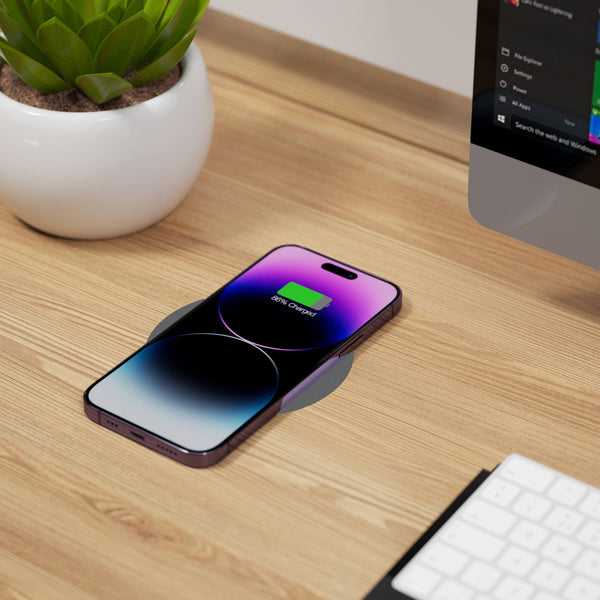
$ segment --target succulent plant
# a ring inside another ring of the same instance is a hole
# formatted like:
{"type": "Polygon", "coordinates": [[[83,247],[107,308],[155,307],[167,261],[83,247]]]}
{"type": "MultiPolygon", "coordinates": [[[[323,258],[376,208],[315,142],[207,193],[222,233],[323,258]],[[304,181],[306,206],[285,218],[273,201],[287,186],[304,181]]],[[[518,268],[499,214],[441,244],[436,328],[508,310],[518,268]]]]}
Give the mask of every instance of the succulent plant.
{"type": "Polygon", "coordinates": [[[145,86],[166,74],[180,61],[193,39],[196,25],[207,7],[209,0],[0,0],[0,58],[9,64],[23,82],[47,95],[76,87],[98,105],[116,97],[132,88],[145,86]]]}

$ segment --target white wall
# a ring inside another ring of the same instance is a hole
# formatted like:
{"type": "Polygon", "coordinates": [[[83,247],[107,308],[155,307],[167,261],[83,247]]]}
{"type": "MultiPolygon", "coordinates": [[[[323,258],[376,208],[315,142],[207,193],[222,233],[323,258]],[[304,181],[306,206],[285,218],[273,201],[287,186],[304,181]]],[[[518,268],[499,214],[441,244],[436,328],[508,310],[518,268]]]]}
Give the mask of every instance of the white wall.
{"type": "Polygon", "coordinates": [[[466,96],[471,96],[476,12],[477,0],[211,0],[210,7],[299,38],[466,96]]]}

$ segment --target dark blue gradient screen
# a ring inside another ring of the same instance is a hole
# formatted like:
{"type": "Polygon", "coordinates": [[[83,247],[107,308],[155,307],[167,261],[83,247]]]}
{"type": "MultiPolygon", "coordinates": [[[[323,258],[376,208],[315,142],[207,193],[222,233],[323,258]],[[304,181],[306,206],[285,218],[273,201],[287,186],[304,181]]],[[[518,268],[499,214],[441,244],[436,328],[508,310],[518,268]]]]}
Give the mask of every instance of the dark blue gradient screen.
{"type": "Polygon", "coordinates": [[[274,363],[266,353],[239,339],[218,334],[185,334],[165,338],[148,345],[92,388],[89,398],[92,402],[117,415],[190,450],[201,451],[215,447],[231,434],[232,426],[236,429],[260,410],[273,398],[278,386],[278,374],[274,363]]]}
{"type": "Polygon", "coordinates": [[[391,303],[397,295],[397,289],[389,283],[297,246],[283,246],[268,254],[161,335],[159,339],[143,348],[101,379],[88,390],[88,399],[95,406],[189,450],[206,452],[222,443],[271,402],[289,391],[329,357],[342,342],[391,303]],[[341,266],[355,278],[346,278],[322,268],[325,263],[341,266]]]}

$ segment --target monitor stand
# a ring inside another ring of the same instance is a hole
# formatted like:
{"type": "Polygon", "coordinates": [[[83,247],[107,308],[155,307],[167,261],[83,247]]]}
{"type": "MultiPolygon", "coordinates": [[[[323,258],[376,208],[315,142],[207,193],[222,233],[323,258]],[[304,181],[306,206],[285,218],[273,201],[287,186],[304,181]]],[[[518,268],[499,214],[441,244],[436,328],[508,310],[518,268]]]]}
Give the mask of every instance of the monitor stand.
{"type": "MultiPolygon", "coordinates": [[[[307,387],[299,391],[297,395],[287,397],[281,407],[280,413],[289,412],[303,408],[315,403],[327,396],[343,383],[351,368],[354,353],[351,352],[342,358],[329,361],[316,379],[312,379],[307,387]]],[[[148,338],[148,342],[152,342],[160,334],[204,301],[199,300],[178,309],[161,321],[153,330],[148,338]]]]}

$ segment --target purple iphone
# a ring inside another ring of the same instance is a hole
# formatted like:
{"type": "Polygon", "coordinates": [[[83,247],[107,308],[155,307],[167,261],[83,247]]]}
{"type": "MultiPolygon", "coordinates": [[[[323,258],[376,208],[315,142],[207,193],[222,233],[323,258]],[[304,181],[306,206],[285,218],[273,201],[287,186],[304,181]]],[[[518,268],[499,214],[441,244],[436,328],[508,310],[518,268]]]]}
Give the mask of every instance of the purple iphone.
{"type": "Polygon", "coordinates": [[[90,419],[133,440],[189,466],[198,467],[210,466],[223,458],[278,412],[284,400],[303,388],[335,359],[351,351],[401,309],[401,289],[394,284],[299,246],[287,245],[272,250],[153,340],[90,386],[84,394],[85,411],[90,419]]]}

